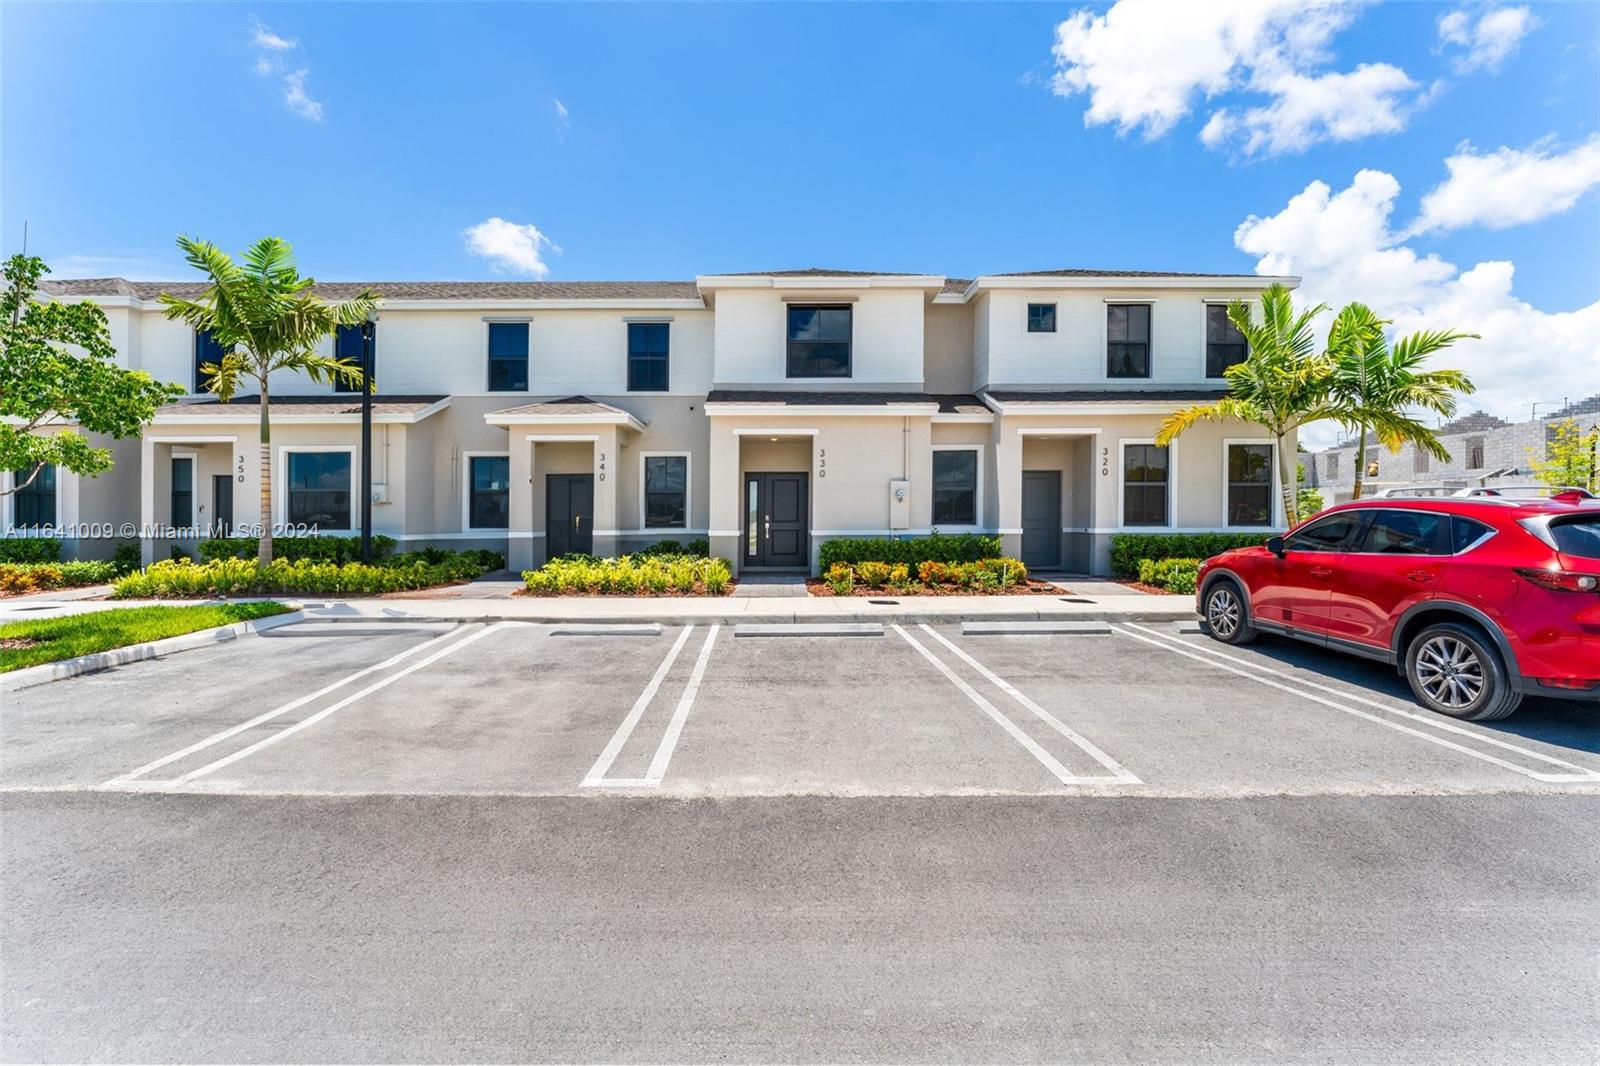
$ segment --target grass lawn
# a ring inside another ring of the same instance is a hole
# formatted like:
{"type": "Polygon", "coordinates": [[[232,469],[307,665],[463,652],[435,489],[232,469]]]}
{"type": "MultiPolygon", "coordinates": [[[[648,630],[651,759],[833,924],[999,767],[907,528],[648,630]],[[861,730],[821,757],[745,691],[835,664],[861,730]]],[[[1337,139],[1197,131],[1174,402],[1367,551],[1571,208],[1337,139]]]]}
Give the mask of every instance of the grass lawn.
{"type": "Polygon", "coordinates": [[[105,610],[57,618],[19,621],[0,625],[0,672],[46,663],[287,612],[291,608],[269,601],[199,606],[154,606],[105,610]]]}

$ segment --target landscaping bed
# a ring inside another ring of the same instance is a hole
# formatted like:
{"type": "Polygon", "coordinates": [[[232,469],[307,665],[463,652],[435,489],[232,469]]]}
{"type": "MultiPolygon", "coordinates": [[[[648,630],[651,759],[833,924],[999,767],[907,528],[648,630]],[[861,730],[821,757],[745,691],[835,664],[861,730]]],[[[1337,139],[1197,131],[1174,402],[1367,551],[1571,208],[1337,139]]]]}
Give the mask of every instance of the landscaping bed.
{"type": "Polygon", "coordinates": [[[139,549],[137,544],[126,543],[119,546],[113,560],[60,561],[61,541],[45,537],[8,537],[0,540],[0,598],[25,595],[39,592],[104,584],[139,567],[139,549]]]}
{"type": "Polygon", "coordinates": [[[549,561],[540,568],[523,572],[525,587],[519,594],[533,596],[724,596],[732,590],[731,566],[724,560],[689,554],[646,551],[612,559],[602,559],[589,556],[568,556],[549,561]]]}
{"type": "Polygon", "coordinates": [[[115,581],[111,598],[201,598],[217,596],[279,594],[326,595],[373,595],[465,583],[504,565],[500,554],[486,551],[448,552],[434,550],[393,556],[377,564],[321,561],[309,558],[275,559],[263,569],[252,559],[223,557],[199,564],[186,559],[159,562],[115,581]]]}
{"type": "Polygon", "coordinates": [[[153,606],[105,610],[51,619],[32,619],[0,625],[0,673],[198,631],[283,614],[291,609],[281,603],[260,601],[234,604],[194,606],[153,606]]]}
{"type": "Polygon", "coordinates": [[[997,557],[954,563],[926,560],[913,567],[903,562],[889,563],[870,560],[853,565],[841,562],[834,562],[822,577],[807,580],[808,592],[818,596],[883,596],[1010,595],[1060,595],[1062,589],[1049,583],[1031,579],[1025,565],[1014,559],[997,557]]]}

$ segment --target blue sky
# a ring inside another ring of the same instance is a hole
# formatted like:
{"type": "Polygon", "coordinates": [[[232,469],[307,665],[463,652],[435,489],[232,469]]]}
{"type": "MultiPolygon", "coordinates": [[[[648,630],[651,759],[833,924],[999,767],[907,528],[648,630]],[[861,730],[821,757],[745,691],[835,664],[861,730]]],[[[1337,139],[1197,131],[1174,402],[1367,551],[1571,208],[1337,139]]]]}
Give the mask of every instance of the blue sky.
{"type": "Polygon", "coordinates": [[[1483,404],[1507,414],[1532,398],[1600,390],[1600,5],[1267,6],[1122,4],[692,6],[7,4],[0,8],[3,90],[0,232],[12,251],[29,223],[30,247],[65,275],[184,276],[171,241],[181,231],[237,248],[268,232],[291,239],[306,270],[323,278],[674,278],[709,272],[818,265],[952,274],[1074,266],[1249,271],[1264,262],[1305,275],[1308,297],[1371,302],[1403,328],[1442,319],[1486,334],[1476,353],[1457,360],[1483,375],[1483,404]]]}

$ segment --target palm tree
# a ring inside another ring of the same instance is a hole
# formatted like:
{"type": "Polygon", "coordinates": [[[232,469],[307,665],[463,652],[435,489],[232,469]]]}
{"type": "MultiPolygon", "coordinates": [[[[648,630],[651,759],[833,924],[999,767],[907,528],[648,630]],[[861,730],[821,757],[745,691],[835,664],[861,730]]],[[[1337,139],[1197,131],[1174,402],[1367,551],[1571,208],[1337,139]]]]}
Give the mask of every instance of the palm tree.
{"type": "Polygon", "coordinates": [[[225,353],[219,364],[204,364],[200,369],[208,377],[207,388],[226,403],[242,384],[255,383],[260,396],[260,522],[263,533],[258,544],[258,562],[264,566],[272,559],[272,530],[269,377],[274,371],[300,371],[316,383],[339,377],[358,384],[363,372],[358,364],[318,355],[314,348],[340,326],[360,324],[372,314],[379,296],[367,288],[349,300],[330,304],[309,291],[315,279],[299,276],[290,244],[278,237],[264,237],[245,251],[241,265],[210,242],[180,236],[177,242],[190,264],[205,274],[209,284],[198,300],[183,300],[164,293],[159,297],[169,319],[181,319],[198,330],[206,330],[225,353]]]}
{"type": "Polygon", "coordinates": [[[1155,443],[1164,446],[1201,421],[1237,420],[1262,425],[1275,437],[1278,479],[1284,511],[1292,526],[1299,520],[1295,489],[1294,456],[1285,443],[1288,436],[1306,423],[1332,416],[1326,402],[1333,365],[1327,354],[1317,352],[1313,320],[1327,308],[1322,304],[1297,313],[1288,287],[1275,283],[1261,294],[1261,320],[1254,319],[1250,305],[1235,299],[1228,307],[1228,318],[1245,337],[1249,348],[1246,359],[1224,371],[1230,393],[1212,403],[1198,405],[1173,413],[1161,424],[1155,443]]]}
{"type": "Polygon", "coordinates": [[[1418,408],[1449,418],[1456,412],[1456,394],[1473,393],[1474,385],[1465,373],[1455,369],[1423,370],[1422,365],[1429,356],[1461,339],[1478,339],[1476,334],[1447,330],[1422,331],[1402,338],[1391,347],[1384,332],[1389,323],[1360,303],[1349,303],[1338,314],[1329,333],[1328,352],[1333,365],[1329,396],[1332,417],[1358,436],[1353,499],[1362,497],[1368,429],[1393,453],[1408,442],[1442,462],[1451,458],[1432,430],[1406,412],[1418,408]]]}

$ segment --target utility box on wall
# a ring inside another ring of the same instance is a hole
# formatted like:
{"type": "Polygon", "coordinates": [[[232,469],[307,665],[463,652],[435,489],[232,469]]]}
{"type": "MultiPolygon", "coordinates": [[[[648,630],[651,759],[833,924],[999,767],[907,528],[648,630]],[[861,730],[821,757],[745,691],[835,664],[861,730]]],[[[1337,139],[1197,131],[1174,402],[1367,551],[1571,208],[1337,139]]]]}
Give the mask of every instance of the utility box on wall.
{"type": "Polygon", "coordinates": [[[909,480],[895,479],[888,482],[889,496],[889,520],[888,527],[892,530],[901,530],[910,528],[911,501],[909,480]]]}

